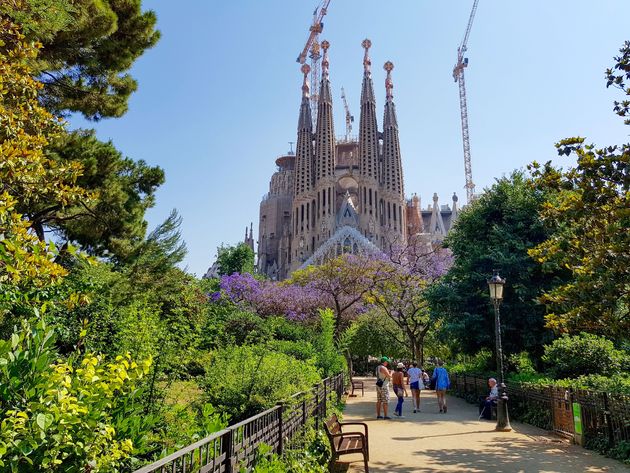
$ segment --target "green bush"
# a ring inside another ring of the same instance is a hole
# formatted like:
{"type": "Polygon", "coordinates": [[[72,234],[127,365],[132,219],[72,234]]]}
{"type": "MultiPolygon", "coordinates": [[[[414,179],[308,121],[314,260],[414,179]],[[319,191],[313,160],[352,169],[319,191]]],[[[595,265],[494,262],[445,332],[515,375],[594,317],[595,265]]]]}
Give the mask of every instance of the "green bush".
{"type": "Polygon", "coordinates": [[[150,419],[142,416],[141,404],[137,400],[138,392],[136,385],[148,373],[151,360],[146,360],[139,365],[128,356],[118,356],[115,361],[105,362],[102,357],[89,354],[64,361],[56,360],[54,331],[46,327],[42,321],[30,323],[24,321],[20,330],[16,329],[9,340],[0,342],[0,465],[2,471],[25,472],[45,471],[58,472],[102,471],[115,472],[123,469],[139,452],[151,430],[150,419]]]}
{"type": "Polygon", "coordinates": [[[492,364],[493,353],[486,349],[483,349],[471,357],[463,355],[456,364],[451,364],[448,368],[449,372],[456,374],[478,374],[484,376],[490,372],[490,367],[492,364]]]}
{"type": "Polygon", "coordinates": [[[613,342],[603,337],[592,334],[582,333],[575,336],[564,336],[545,346],[545,353],[542,359],[547,366],[548,373],[556,379],[573,378],[595,374],[602,375],[612,375],[621,374],[627,367],[630,358],[625,351],[616,349],[613,342]]]}
{"type": "Polygon", "coordinates": [[[206,374],[202,383],[208,402],[229,416],[231,421],[237,421],[258,413],[272,406],[278,401],[288,399],[291,395],[311,388],[320,378],[317,369],[311,362],[301,361],[287,355],[271,351],[263,346],[235,346],[217,350],[210,364],[206,368],[206,374]]]}
{"type": "Polygon", "coordinates": [[[315,337],[313,342],[316,352],[316,366],[321,370],[323,377],[329,377],[347,369],[345,358],[340,355],[334,340],[334,329],[335,323],[333,311],[331,309],[319,310],[320,320],[320,325],[319,330],[315,337]]]}

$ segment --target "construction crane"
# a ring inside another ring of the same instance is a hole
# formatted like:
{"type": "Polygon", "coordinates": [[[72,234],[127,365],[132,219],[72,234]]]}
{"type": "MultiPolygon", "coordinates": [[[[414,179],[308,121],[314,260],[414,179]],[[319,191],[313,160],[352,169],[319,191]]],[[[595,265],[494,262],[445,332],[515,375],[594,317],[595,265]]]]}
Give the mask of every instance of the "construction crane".
{"type": "Polygon", "coordinates": [[[342,86],[341,91],[341,97],[343,101],[345,111],[346,127],[345,140],[348,141],[350,140],[352,132],[352,124],[354,121],[354,116],[351,115],[344,88],[342,86]]]}
{"type": "Polygon", "coordinates": [[[313,12],[313,20],[309,30],[309,35],[302,51],[299,55],[296,61],[300,64],[304,64],[308,55],[311,61],[311,69],[310,73],[311,91],[310,97],[311,113],[314,128],[316,126],[317,114],[317,105],[319,96],[320,68],[320,61],[321,57],[319,39],[319,35],[323,29],[323,19],[326,14],[331,0],[321,0],[319,4],[313,12]]]}
{"type": "Polygon", "coordinates": [[[472,9],[463,39],[458,49],[457,62],[453,70],[453,75],[454,81],[459,83],[459,91],[462,131],[464,158],[467,202],[470,203],[474,200],[475,186],[472,179],[471,159],[469,133],[466,92],[464,74],[464,70],[468,65],[468,58],[464,56],[467,50],[467,44],[476,12],[479,0],[474,0],[472,9]]]}

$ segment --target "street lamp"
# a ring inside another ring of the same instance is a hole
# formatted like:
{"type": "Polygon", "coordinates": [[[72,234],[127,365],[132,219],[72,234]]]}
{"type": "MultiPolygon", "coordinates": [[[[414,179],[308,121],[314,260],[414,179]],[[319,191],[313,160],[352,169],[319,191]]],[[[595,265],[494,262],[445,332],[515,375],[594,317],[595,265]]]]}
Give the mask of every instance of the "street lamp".
{"type": "Polygon", "coordinates": [[[507,406],[508,399],[504,377],[503,356],[501,338],[500,311],[500,307],[503,297],[503,287],[506,281],[499,276],[498,270],[494,270],[494,274],[488,281],[490,296],[494,306],[495,316],[495,340],[496,346],[497,368],[499,375],[499,386],[501,391],[497,400],[497,423],[495,431],[511,431],[512,429],[510,425],[507,406]]]}

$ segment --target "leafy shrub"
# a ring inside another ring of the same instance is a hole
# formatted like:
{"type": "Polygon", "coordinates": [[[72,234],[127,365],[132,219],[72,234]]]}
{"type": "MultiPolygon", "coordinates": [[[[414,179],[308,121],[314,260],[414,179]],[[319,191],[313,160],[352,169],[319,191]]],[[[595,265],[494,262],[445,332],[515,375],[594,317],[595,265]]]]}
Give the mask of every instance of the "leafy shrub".
{"type": "Polygon", "coordinates": [[[286,447],[282,456],[273,453],[272,448],[264,444],[259,446],[252,473],[326,473],[329,471],[326,465],[330,456],[330,448],[325,434],[321,431],[315,431],[312,427],[306,429],[300,434],[286,447]]]}
{"type": "Polygon", "coordinates": [[[490,370],[489,368],[492,364],[493,353],[486,349],[482,349],[472,357],[464,356],[455,364],[451,364],[448,368],[450,372],[454,374],[458,373],[465,374],[481,374],[485,376],[490,370]]]}
{"type": "Polygon", "coordinates": [[[305,361],[314,359],[317,357],[317,353],[313,346],[310,342],[304,341],[278,340],[271,340],[266,346],[271,350],[291,356],[299,360],[305,361]]]}
{"type": "Polygon", "coordinates": [[[72,358],[67,361],[54,361],[57,355],[53,348],[55,341],[54,331],[46,327],[42,321],[31,323],[24,321],[20,330],[14,331],[10,340],[0,342],[0,466],[13,471],[118,471],[136,451],[132,438],[143,438],[151,428],[141,416],[141,404],[135,400],[138,394],[136,383],[148,373],[151,360],[146,360],[139,365],[128,356],[118,356],[114,362],[105,363],[102,357],[88,354],[81,358],[72,358]],[[123,422],[134,417],[140,419],[135,422],[123,422]]]}
{"type": "Polygon", "coordinates": [[[334,340],[335,320],[332,310],[327,309],[319,311],[320,321],[319,333],[316,335],[313,343],[316,350],[316,366],[321,370],[324,377],[332,376],[346,369],[346,362],[343,356],[339,354],[334,340]]]}
{"type": "Polygon", "coordinates": [[[228,415],[233,422],[255,414],[274,405],[278,401],[287,399],[295,393],[309,389],[320,379],[316,367],[310,362],[300,361],[290,356],[281,353],[273,352],[262,346],[235,346],[217,350],[209,366],[206,367],[206,374],[202,383],[208,402],[228,415]]]}
{"type": "Polygon", "coordinates": [[[575,378],[591,374],[608,375],[620,374],[623,369],[627,369],[627,364],[630,358],[626,352],[616,349],[612,341],[598,335],[584,333],[574,336],[566,335],[545,346],[545,352],[543,359],[551,376],[557,379],[568,378],[575,378]]]}

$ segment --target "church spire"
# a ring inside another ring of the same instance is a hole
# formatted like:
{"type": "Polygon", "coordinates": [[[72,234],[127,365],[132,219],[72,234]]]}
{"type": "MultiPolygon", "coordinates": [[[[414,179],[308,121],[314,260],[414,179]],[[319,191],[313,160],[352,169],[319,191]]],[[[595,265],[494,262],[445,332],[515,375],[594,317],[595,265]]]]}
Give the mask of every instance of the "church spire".
{"type": "Polygon", "coordinates": [[[333,117],[332,98],[329,77],[329,65],[328,50],[330,45],[328,41],[322,41],[321,46],[323,51],[322,66],[322,78],[318,103],[317,126],[315,137],[315,182],[334,176],[335,158],[335,141],[333,117]]]}
{"type": "Polygon", "coordinates": [[[379,177],[378,168],[378,133],[376,115],[376,108],[375,99],[371,74],[371,61],[369,55],[369,50],[371,46],[371,42],[368,38],[361,43],[364,50],[364,57],[363,61],[364,71],[361,96],[361,106],[359,130],[359,160],[360,174],[364,177],[378,181],[379,177]]]}
{"type": "Polygon", "coordinates": [[[296,148],[296,167],[294,193],[296,196],[302,194],[311,190],[313,182],[312,164],[313,160],[312,125],[310,102],[310,89],[308,79],[308,75],[310,71],[310,66],[305,64],[300,68],[303,74],[302,97],[298,126],[298,132],[296,148]]]}
{"type": "Polygon", "coordinates": [[[384,171],[384,179],[385,189],[394,192],[402,198],[404,194],[402,170],[400,146],[399,140],[397,119],[395,105],[393,101],[393,81],[391,77],[391,73],[394,67],[393,62],[387,61],[384,65],[387,75],[385,82],[386,92],[386,98],[383,128],[383,149],[384,171]]]}

